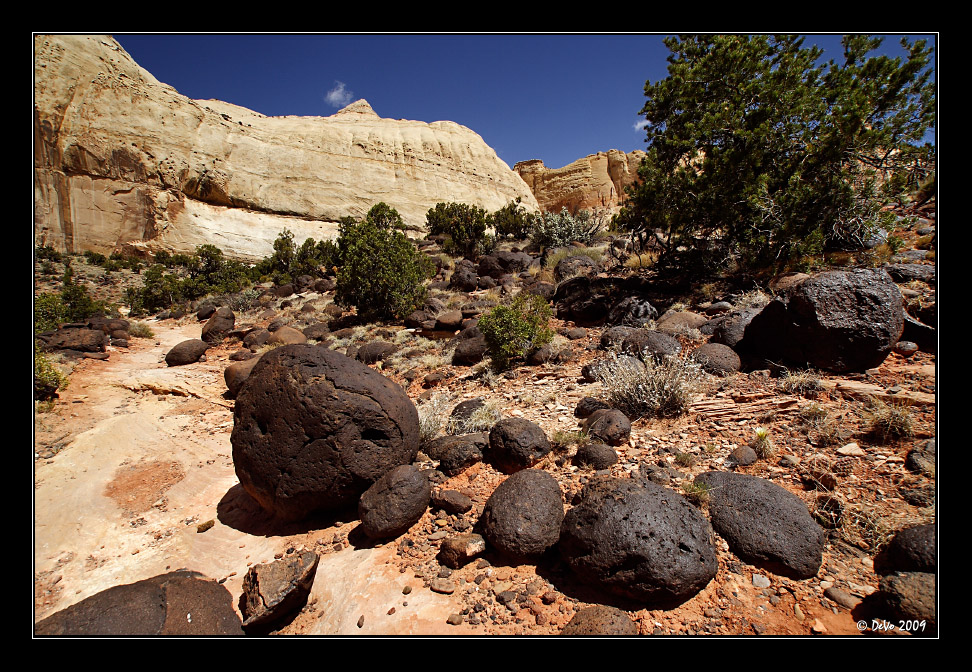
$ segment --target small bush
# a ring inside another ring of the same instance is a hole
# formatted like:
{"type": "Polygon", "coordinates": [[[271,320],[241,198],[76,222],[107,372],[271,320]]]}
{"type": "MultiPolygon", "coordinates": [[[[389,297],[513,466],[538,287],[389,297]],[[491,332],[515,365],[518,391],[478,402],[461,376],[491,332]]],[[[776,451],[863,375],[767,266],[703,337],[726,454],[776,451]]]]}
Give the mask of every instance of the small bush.
{"type": "Polygon", "coordinates": [[[54,367],[48,358],[41,350],[39,344],[35,342],[34,363],[34,399],[40,401],[49,401],[57,397],[57,392],[66,388],[68,384],[68,378],[54,367]]]}
{"type": "Polygon", "coordinates": [[[680,452],[675,454],[675,463],[679,466],[685,468],[689,468],[693,467],[696,463],[696,459],[691,453],[680,452]]]}
{"type": "Polygon", "coordinates": [[[609,404],[622,411],[631,419],[646,417],[677,417],[685,412],[703,385],[703,372],[700,365],[692,360],[668,356],[659,361],[650,356],[645,360],[643,370],[626,363],[620,363],[613,357],[605,361],[598,371],[598,377],[607,390],[609,404]]]}
{"type": "Polygon", "coordinates": [[[780,388],[784,393],[802,396],[809,399],[816,398],[824,388],[818,376],[810,371],[792,371],[786,370],[779,382],[780,388]]]}
{"type": "Polygon", "coordinates": [[[914,432],[914,424],[910,411],[903,405],[895,403],[888,404],[872,396],[869,400],[866,415],[869,422],[871,433],[883,442],[900,440],[912,436],[914,432]]]}
{"type": "Polygon", "coordinates": [[[151,338],[155,335],[152,329],[146,324],[141,322],[137,322],[130,325],[128,332],[131,337],[136,338],[151,338]]]}
{"type": "Polygon", "coordinates": [[[34,303],[34,328],[35,332],[40,333],[57,329],[60,324],[67,321],[66,316],[66,308],[60,295],[51,293],[44,293],[35,298],[34,303]]]}
{"type": "Polygon", "coordinates": [[[710,497],[710,486],[706,483],[690,481],[685,480],[681,484],[681,488],[686,498],[694,505],[701,508],[708,504],[710,497]]]}
{"type": "Polygon", "coordinates": [[[493,213],[492,222],[497,236],[503,238],[511,238],[517,240],[522,240],[528,237],[533,228],[536,215],[527,212],[521,205],[521,200],[519,197],[502,208],[493,213]]]}
{"type": "Polygon", "coordinates": [[[559,448],[568,449],[571,447],[580,447],[591,443],[591,438],[588,433],[581,431],[574,431],[556,430],[551,437],[551,444],[559,448]]]}
{"type": "Polygon", "coordinates": [[[345,306],[356,306],[359,314],[369,319],[403,318],[423,303],[426,293],[424,281],[434,273],[434,265],[428,257],[417,250],[402,232],[389,227],[388,205],[381,203],[373,207],[366,218],[359,223],[342,221],[338,243],[342,265],[338,272],[335,303],[345,306]]]}
{"type": "Polygon", "coordinates": [[[40,260],[49,260],[53,262],[62,262],[62,254],[51,246],[41,246],[35,249],[36,258],[40,260]]]}
{"type": "Polygon", "coordinates": [[[478,326],[484,337],[495,369],[502,370],[509,368],[512,359],[523,357],[531,348],[538,348],[552,341],[553,333],[549,326],[551,311],[549,304],[539,295],[526,295],[521,293],[516,296],[510,304],[497,306],[484,315],[480,320],[478,326]]]}
{"type": "Polygon", "coordinates": [[[416,409],[419,417],[419,434],[420,446],[424,446],[437,437],[439,433],[443,431],[447,424],[449,410],[453,399],[447,395],[436,395],[426,402],[418,405],[416,409]]]}
{"type": "Polygon", "coordinates": [[[545,213],[534,220],[533,229],[530,236],[534,243],[542,248],[564,247],[575,241],[588,245],[594,242],[604,226],[604,218],[600,213],[594,214],[585,210],[581,210],[575,215],[571,215],[565,207],[558,213],[545,213]]]}
{"type": "Polygon", "coordinates": [[[486,401],[470,415],[468,419],[460,420],[450,417],[446,427],[446,433],[450,435],[458,435],[489,431],[502,417],[500,401],[490,399],[486,401]]]}
{"type": "Polygon", "coordinates": [[[434,235],[445,234],[448,238],[444,245],[445,252],[474,258],[491,251],[495,245],[495,239],[486,232],[490,217],[483,208],[462,203],[444,203],[440,202],[428,211],[426,224],[430,233],[434,235]]]}

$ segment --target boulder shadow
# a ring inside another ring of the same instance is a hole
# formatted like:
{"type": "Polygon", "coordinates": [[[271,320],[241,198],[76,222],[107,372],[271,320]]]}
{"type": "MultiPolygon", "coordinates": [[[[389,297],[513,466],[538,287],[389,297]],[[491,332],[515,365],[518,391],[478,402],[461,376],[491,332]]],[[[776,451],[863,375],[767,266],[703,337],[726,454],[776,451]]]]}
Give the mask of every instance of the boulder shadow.
{"type": "Polygon", "coordinates": [[[282,520],[262,508],[259,503],[248,494],[241,484],[235,484],[224,494],[217,506],[217,519],[223,524],[244,533],[256,536],[270,537],[303,534],[313,530],[325,529],[347,521],[357,519],[357,511],[349,508],[336,511],[324,511],[312,513],[305,518],[295,521],[282,520]]]}

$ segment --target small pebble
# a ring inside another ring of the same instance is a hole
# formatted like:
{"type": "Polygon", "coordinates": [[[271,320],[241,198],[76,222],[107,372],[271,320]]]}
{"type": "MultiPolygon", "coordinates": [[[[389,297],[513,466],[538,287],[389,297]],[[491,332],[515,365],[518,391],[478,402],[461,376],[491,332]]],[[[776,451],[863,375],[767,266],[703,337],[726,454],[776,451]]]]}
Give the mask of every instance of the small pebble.
{"type": "Polygon", "coordinates": [[[364,615],[361,615],[358,620],[357,622],[357,626],[358,628],[362,628],[364,623],[364,615]]]}

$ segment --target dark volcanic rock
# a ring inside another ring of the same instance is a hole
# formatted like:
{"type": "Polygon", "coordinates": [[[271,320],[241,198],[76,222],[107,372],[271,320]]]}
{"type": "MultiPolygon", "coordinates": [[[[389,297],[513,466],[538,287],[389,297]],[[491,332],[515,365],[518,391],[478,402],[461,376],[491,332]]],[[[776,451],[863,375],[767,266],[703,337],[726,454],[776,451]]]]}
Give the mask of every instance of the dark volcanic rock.
{"type": "Polygon", "coordinates": [[[224,371],[224,379],[231,398],[236,398],[240,390],[261,357],[254,354],[254,356],[246,360],[238,362],[228,366],[224,371]]]}
{"type": "Polygon", "coordinates": [[[399,346],[389,342],[380,340],[378,341],[373,341],[361,346],[356,353],[356,359],[366,364],[373,364],[379,361],[383,361],[399,350],[399,346]]]}
{"type": "Polygon", "coordinates": [[[936,577],[934,573],[916,572],[900,572],[883,577],[880,583],[880,596],[884,599],[888,612],[882,616],[894,622],[899,619],[908,620],[927,621],[928,627],[923,631],[917,628],[916,633],[932,634],[936,624],[936,577]]]}
{"type": "Polygon", "coordinates": [[[414,465],[403,465],[393,469],[383,476],[362,494],[358,508],[362,531],[373,539],[396,537],[404,533],[421,518],[427,509],[431,498],[431,488],[428,476],[414,465]]]}
{"type": "Polygon", "coordinates": [[[450,537],[443,540],[437,559],[442,565],[454,569],[458,569],[486,550],[486,541],[480,534],[472,533],[465,533],[454,537],[450,537]]]}
{"type": "Polygon", "coordinates": [[[461,338],[461,332],[459,341],[453,355],[452,364],[458,366],[471,366],[481,361],[485,356],[487,349],[486,340],[484,336],[480,336],[469,338],[461,338]]]}
{"type": "Polygon", "coordinates": [[[585,255],[573,255],[561,259],[554,268],[554,276],[557,282],[561,282],[568,278],[580,275],[592,276],[598,273],[600,269],[599,265],[590,257],[585,255]]]}
{"type": "Polygon", "coordinates": [[[329,337],[330,331],[327,323],[319,322],[306,327],[302,330],[306,338],[312,340],[321,341],[329,337]]]}
{"type": "Polygon", "coordinates": [[[935,573],[937,564],[936,539],[935,524],[925,524],[904,529],[898,532],[891,541],[886,550],[886,562],[885,567],[886,571],[923,572],[935,573]]]}
{"type": "Polygon", "coordinates": [[[728,346],[716,343],[707,343],[694,350],[691,357],[702,365],[703,370],[713,375],[727,375],[739,371],[741,367],[741,361],[738,355],[728,346]]]}
{"type": "Polygon", "coordinates": [[[631,430],[631,424],[627,417],[619,410],[611,408],[595,410],[584,422],[584,429],[590,436],[613,446],[619,446],[628,442],[631,430]]]}
{"type": "Polygon", "coordinates": [[[575,417],[582,418],[586,418],[596,411],[604,409],[610,409],[611,407],[607,402],[591,397],[583,397],[578,403],[574,412],[575,417]]]}
{"type": "Polygon", "coordinates": [[[286,520],[299,519],[318,509],[333,509],[352,504],[375,481],[396,466],[413,462],[419,446],[418,412],[401,387],[361,363],[333,351],[313,345],[289,345],[267,352],[251,373],[236,402],[232,440],[235,469],[243,488],[267,510],[286,520]]]}
{"type": "Polygon", "coordinates": [[[282,345],[301,344],[306,343],[307,338],[303,332],[287,325],[280,327],[274,331],[266,341],[267,345],[282,345]]]}
{"type": "Polygon", "coordinates": [[[235,316],[230,308],[224,306],[219,308],[203,327],[201,338],[208,343],[213,344],[219,343],[235,327],[235,316]]]}
{"type": "Polygon", "coordinates": [[[617,463],[619,458],[617,452],[609,446],[601,443],[592,442],[580,446],[574,458],[574,464],[579,465],[587,465],[597,470],[607,469],[617,463]]]}
{"type": "Polygon", "coordinates": [[[528,468],[544,457],[551,449],[551,445],[542,428],[530,421],[522,418],[509,418],[501,420],[494,425],[489,434],[489,444],[484,453],[485,460],[504,473],[510,474],[522,469],[528,468]]]}
{"type": "Polygon", "coordinates": [[[936,473],[936,439],[929,439],[908,453],[905,463],[905,467],[911,471],[929,476],[934,477],[936,473]]]}
{"type": "Polygon", "coordinates": [[[658,312],[646,298],[639,296],[629,296],[622,299],[613,306],[609,312],[607,319],[609,323],[617,325],[625,325],[635,327],[641,327],[658,317],[658,312]]]}
{"type": "Polygon", "coordinates": [[[723,472],[707,472],[695,478],[696,484],[705,484],[709,489],[709,512],[713,527],[729,544],[734,553],[744,560],[780,575],[801,579],[815,576],[821,565],[826,533],[811,517],[805,504],[796,496],[770,481],[749,475],[723,472]]]}
{"type": "Polygon", "coordinates": [[[209,348],[211,344],[199,339],[191,339],[182,342],[173,347],[166,355],[165,360],[169,367],[185,365],[197,362],[209,348]]]}
{"type": "Polygon", "coordinates": [[[670,311],[658,319],[656,326],[657,331],[670,335],[674,335],[681,331],[692,329],[698,329],[709,321],[709,318],[693,312],[687,311],[674,312],[670,311]]]}
{"type": "Polygon", "coordinates": [[[602,605],[594,605],[578,611],[562,630],[561,635],[566,636],[635,636],[639,634],[638,627],[625,612],[613,607],[602,605]]]}
{"type": "Polygon", "coordinates": [[[744,337],[748,326],[755,316],[762,310],[758,308],[748,308],[740,310],[712,319],[699,328],[701,333],[711,336],[710,343],[718,343],[734,348],[744,337]]]}
{"type": "Polygon", "coordinates": [[[272,334],[269,330],[262,328],[257,328],[245,335],[243,339],[243,346],[251,350],[254,350],[265,344],[268,341],[272,334]]]}
{"type": "Polygon", "coordinates": [[[431,502],[434,508],[444,510],[450,514],[459,514],[468,512],[473,507],[473,501],[467,496],[455,490],[440,490],[433,494],[431,502]]]}
{"type": "Polygon", "coordinates": [[[638,478],[597,478],[583,489],[579,503],[568,512],[563,522],[559,546],[561,555],[579,579],[588,585],[620,596],[663,607],[686,600],[700,591],[715,577],[718,567],[711,527],[699,511],[680,495],[657,484],[638,478]]]}
{"type": "Polygon", "coordinates": [[[803,282],[769,304],[751,321],[745,332],[745,336],[735,349],[746,358],[756,363],[768,361],[804,368],[809,367],[839,372],[861,371],[878,366],[888,355],[901,336],[904,325],[904,309],[900,291],[885,271],[880,269],[859,269],[851,271],[830,271],[821,273],[803,282]]]}
{"type": "Polygon", "coordinates": [[[301,608],[305,605],[314,581],[319,560],[318,555],[312,551],[305,551],[297,555],[265,564],[254,565],[247,572],[243,579],[241,606],[244,617],[243,627],[249,630],[270,624],[301,608]]]}
{"type": "Polygon", "coordinates": [[[542,470],[526,469],[512,475],[497,487],[487,501],[480,522],[483,535],[489,543],[503,553],[515,559],[535,559],[557,543],[564,514],[562,493],[555,478],[542,470]]]}
{"type": "Polygon", "coordinates": [[[34,633],[39,636],[127,636],[194,635],[210,636],[243,634],[239,617],[233,607],[233,596],[221,585],[194,572],[177,571],[130,584],[112,587],[83,600],[52,615],[36,624],[34,633]]]}
{"type": "Polygon", "coordinates": [[[448,443],[440,458],[439,470],[447,476],[454,476],[483,460],[483,452],[488,444],[487,434],[482,433],[471,434],[453,437],[443,437],[454,440],[448,443]]]}
{"type": "Polygon", "coordinates": [[[44,340],[46,349],[72,350],[82,352],[106,352],[109,339],[102,329],[94,329],[70,327],[65,326],[59,329],[44,340]]]}
{"type": "Polygon", "coordinates": [[[677,355],[681,350],[681,345],[676,339],[669,335],[660,332],[643,329],[639,329],[625,337],[622,343],[622,352],[638,357],[645,360],[650,356],[659,359],[663,357],[677,355]]]}

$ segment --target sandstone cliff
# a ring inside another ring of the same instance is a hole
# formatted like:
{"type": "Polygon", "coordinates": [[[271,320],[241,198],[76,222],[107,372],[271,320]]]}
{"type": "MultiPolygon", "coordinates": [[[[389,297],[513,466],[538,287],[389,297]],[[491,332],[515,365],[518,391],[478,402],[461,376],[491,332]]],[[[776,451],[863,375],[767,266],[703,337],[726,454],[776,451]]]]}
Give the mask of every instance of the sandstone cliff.
{"type": "Polygon", "coordinates": [[[256,259],[268,254],[277,235],[286,226],[298,239],[335,237],[337,219],[346,215],[361,217],[379,200],[397,208],[408,225],[424,225],[426,211],[440,201],[459,201],[495,210],[519,196],[527,208],[539,208],[527,186],[474,131],[455,123],[381,119],[363,99],[328,117],[270,117],[220,101],[190,100],[142,69],[111,36],[35,36],[34,94],[35,244],[47,244],[66,251],[92,250],[106,252],[122,247],[190,252],[199,244],[213,243],[233,257],[256,259]]]}
{"type": "Polygon", "coordinates": [[[581,158],[559,169],[548,169],[540,159],[515,163],[514,169],[531,189],[542,210],[550,212],[558,212],[565,207],[572,212],[581,209],[605,209],[613,213],[619,210],[625,198],[624,188],[637,180],[637,170],[646,153],[639,150],[628,153],[614,149],[581,158]]]}

